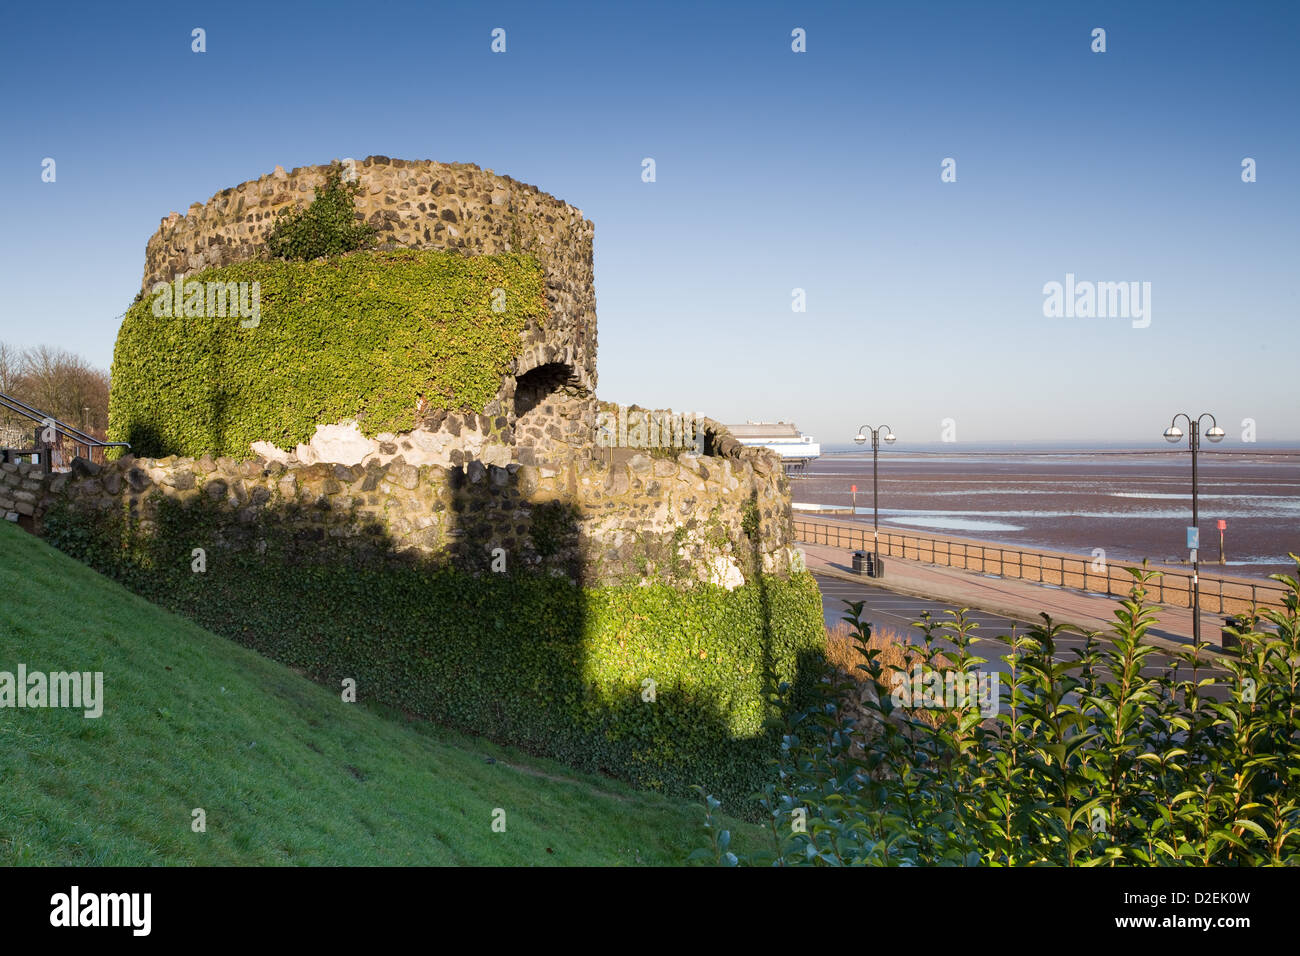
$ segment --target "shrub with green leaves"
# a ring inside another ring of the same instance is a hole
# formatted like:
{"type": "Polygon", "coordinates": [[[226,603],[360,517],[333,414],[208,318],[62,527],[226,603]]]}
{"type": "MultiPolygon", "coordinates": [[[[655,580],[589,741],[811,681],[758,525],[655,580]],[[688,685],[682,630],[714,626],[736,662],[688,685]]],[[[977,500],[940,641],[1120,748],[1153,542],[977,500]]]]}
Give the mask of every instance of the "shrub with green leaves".
{"type": "MultiPolygon", "coordinates": [[[[881,663],[860,603],[850,604],[866,693],[844,674],[827,673],[813,706],[795,710],[784,726],[782,753],[761,798],[771,843],[752,852],[738,852],[716,820],[717,800],[702,790],[709,843],[691,856],[724,864],[759,863],[786,865],[1148,865],[1229,866],[1300,865],[1300,576],[1273,575],[1289,589],[1284,608],[1249,616],[1239,655],[1218,657],[1201,646],[1171,652],[1171,664],[1158,674],[1144,674],[1155,647],[1144,639],[1157,617],[1145,596],[1154,573],[1133,569],[1135,584],[1109,635],[1090,634],[1083,648],[1064,655],[1057,643],[1063,628],[1049,620],[1010,642],[998,715],[987,722],[974,706],[960,705],[940,712],[900,705],[891,691],[907,672],[881,663]],[[856,721],[845,701],[865,700],[866,721],[856,721]]],[[[984,663],[963,610],[945,624],[923,618],[924,642],[912,649],[924,669],[968,671],[984,663]]]]}
{"type": "Polygon", "coordinates": [[[345,182],[342,178],[342,166],[334,165],[327,171],[324,185],[316,188],[314,201],[305,209],[281,210],[267,238],[268,253],[273,258],[289,260],[309,260],[364,249],[373,244],[376,234],[375,227],[358,218],[355,207],[355,199],[361,188],[359,181],[345,182]]]}
{"type": "Polygon", "coordinates": [[[561,760],[578,769],[611,774],[651,789],[685,796],[693,784],[705,784],[738,815],[757,815],[752,796],[761,786],[777,748],[772,697],[779,682],[795,686],[794,699],[804,699],[820,669],[825,639],[820,596],[811,575],[767,576],[732,591],[711,585],[584,587],[562,577],[521,572],[477,574],[364,548],[365,529],[339,527],[319,536],[306,535],[292,519],[294,505],[269,506],[246,532],[257,547],[235,547],[230,515],[205,497],[187,504],[161,499],[155,528],[142,529],[134,512],[81,511],[66,502],[47,513],[43,532],[52,544],[155,602],[337,689],[345,678],[355,679],[358,698],[392,706],[440,723],[561,760]],[[193,573],[191,549],[208,547],[206,573],[193,573]]]}
{"type": "Polygon", "coordinates": [[[113,357],[109,432],[111,440],[130,442],[134,454],[145,457],[219,455],[248,459],[252,442],[265,440],[287,449],[311,439],[316,426],[356,418],[366,435],[412,429],[420,396],[433,408],[482,411],[498,391],[529,323],[543,323],[548,315],[543,269],[534,259],[516,254],[468,257],[436,250],[354,253],[312,262],[249,261],[197,273],[186,281],[260,283],[260,323],[254,328],[241,327],[241,319],[156,316],[147,296],[126,312],[113,357]]]}

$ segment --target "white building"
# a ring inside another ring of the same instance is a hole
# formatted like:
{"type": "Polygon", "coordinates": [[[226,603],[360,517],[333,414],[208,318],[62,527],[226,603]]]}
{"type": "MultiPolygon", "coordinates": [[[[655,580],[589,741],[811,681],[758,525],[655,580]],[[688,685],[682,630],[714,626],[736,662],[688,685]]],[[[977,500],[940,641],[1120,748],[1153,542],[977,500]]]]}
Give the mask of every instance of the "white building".
{"type": "Polygon", "coordinates": [[[802,472],[806,465],[820,456],[820,444],[811,436],[803,435],[793,423],[783,423],[748,422],[744,424],[726,425],[731,435],[744,445],[769,448],[780,456],[788,472],[802,472]]]}

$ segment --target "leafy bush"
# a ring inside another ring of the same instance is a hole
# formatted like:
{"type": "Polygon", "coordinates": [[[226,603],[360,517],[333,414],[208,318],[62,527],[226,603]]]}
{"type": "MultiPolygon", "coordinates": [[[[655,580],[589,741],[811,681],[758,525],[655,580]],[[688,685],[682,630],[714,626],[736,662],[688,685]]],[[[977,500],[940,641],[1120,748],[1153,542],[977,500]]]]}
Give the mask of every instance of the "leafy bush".
{"type": "Polygon", "coordinates": [[[230,516],[204,497],[188,505],[161,499],[155,529],[143,530],[134,512],[83,512],[65,503],[47,513],[43,530],[51,543],[151,600],[337,689],[344,678],[355,678],[359,697],[560,760],[575,768],[618,776],[650,789],[685,795],[693,784],[706,783],[736,814],[757,814],[751,795],[761,787],[777,748],[771,700],[778,682],[794,684],[793,700],[805,698],[820,667],[823,629],[820,596],[812,576],[766,577],[733,591],[703,584],[683,591],[669,586],[582,587],[563,577],[518,572],[477,574],[399,557],[365,545],[371,529],[337,528],[314,537],[293,524],[290,505],[245,530],[257,546],[236,546],[230,516]],[[191,572],[191,548],[208,548],[206,573],[191,572]]]}
{"type": "Polygon", "coordinates": [[[421,394],[431,408],[482,411],[498,391],[529,322],[543,322],[548,314],[542,269],[534,259],[518,255],[468,257],[436,250],[356,253],[314,262],[245,262],[197,273],[191,282],[260,282],[260,324],[243,329],[238,318],[174,318],[155,316],[148,296],[127,311],[117,340],[113,362],[109,433],[112,440],[130,442],[135,455],[150,457],[213,454],[249,459],[251,442],[265,440],[289,449],[312,438],[316,425],[356,418],[367,435],[412,429],[421,394]],[[506,289],[505,309],[495,312],[493,289],[506,289]]]}
{"type": "Polygon", "coordinates": [[[326,174],[326,184],[316,188],[314,201],[304,210],[281,210],[267,238],[268,253],[274,258],[289,260],[309,260],[366,248],[375,242],[376,230],[372,225],[358,219],[355,207],[355,198],[361,188],[360,182],[343,182],[341,166],[333,165],[326,174]]]}
{"type": "MultiPolygon", "coordinates": [[[[986,722],[972,705],[932,711],[892,697],[898,666],[883,666],[858,602],[850,606],[864,676],[867,719],[859,724],[844,705],[853,681],[841,673],[826,676],[813,707],[798,710],[786,723],[777,774],[761,796],[772,845],[751,855],[738,854],[715,820],[717,800],[703,791],[709,845],[691,855],[723,863],[914,865],[1297,865],[1300,858],[1300,585],[1293,576],[1273,575],[1290,589],[1283,611],[1266,610],[1239,633],[1243,651],[1215,668],[1203,646],[1173,652],[1173,664],[1156,677],[1142,674],[1154,647],[1143,640],[1157,617],[1144,598],[1153,573],[1136,570],[1131,598],[1122,602],[1108,641],[1093,633],[1073,660],[1059,659],[1056,643],[1062,629],[1047,617],[1000,658],[1010,666],[996,718],[986,722]]],[[[926,663],[935,661],[940,633],[956,648],[944,651],[960,673],[988,662],[974,653],[973,625],[961,612],[945,625],[924,619],[925,642],[914,649],[926,663]]]]}

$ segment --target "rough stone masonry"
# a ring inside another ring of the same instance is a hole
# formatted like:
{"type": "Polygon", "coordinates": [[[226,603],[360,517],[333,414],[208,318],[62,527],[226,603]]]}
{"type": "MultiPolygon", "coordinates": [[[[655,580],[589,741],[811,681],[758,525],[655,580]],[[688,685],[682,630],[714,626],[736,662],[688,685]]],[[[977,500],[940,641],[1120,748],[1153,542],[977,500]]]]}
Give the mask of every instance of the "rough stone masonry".
{"type": "MultiPolygon", "coordinates": [[[[254,442],[248,459],[122,459],[102,467],[78,461],[72,475],[48,475],[25,464],[0,468],[0,510],[38,531],[43,513],[60,501],[80,512],[126,508],[148,534],[161,499],[192,501],[201,497],[230,516],[226,547],[257,547],[257,529],[270,513],[308,536],[342,529],[379,528],[388,547],[482,568],[493,549],[502,548],[526,566],[564,568],[588,583],[616,583],[682,576],[734,588],[755,572],[784,573],[798,566],[787,481],[776,455],[740,444],[717,422],[705,419],[705,452],[597,447],[596,326],[592,247],[595,227],[579,210],[537,189],[475,166],[374,157],[342,161],[345,178],[361,182],[357,213],[379,229],[380,248],[456,249],[470,255],[518,252],[536,257],[545,271],[550,318],[521,332],[521,349],[495,398],[483,412],[430,412],[413,432],[365,437],[353,422],[320,422],[312,442],[289,450],[254,442]],[[539,541],[538,513],[558,501],[575,514],[573,533],[559,550],[539,541]],[[758,523],[746,531],[748,513],[758,523]]],[[[278,211],[310,200],[331,167],[314,166],[271,172],[165,218],[147,245],[142,293],[161,281],[261,255],[278,211]]]]}

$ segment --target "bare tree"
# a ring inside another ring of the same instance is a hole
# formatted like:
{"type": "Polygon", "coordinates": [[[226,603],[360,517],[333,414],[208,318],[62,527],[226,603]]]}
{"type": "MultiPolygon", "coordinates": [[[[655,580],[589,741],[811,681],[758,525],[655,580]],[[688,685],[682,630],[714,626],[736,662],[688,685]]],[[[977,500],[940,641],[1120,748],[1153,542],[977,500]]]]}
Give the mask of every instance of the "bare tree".
{"type": "Polygon", "coordinates": [[[15,386],[16,381],[21,372],[23,364],[23,354],[21,350],[0,340],[0,393],[12,394],[15,386]]]}
{"type": "Polygon", "coordinates": [[[107,426],[109,379],[107,373],[94,367],[83,358],[67,351],[43,345],[21,351],[0,342],[0,390],[46,414],[77,428],[83,428],[102,435],[107,426]]]}
{"type": "MultiPolygon", "coordinates": [[[[0,393],[12,395],[16,392],[23,365],[23,354],[21,350],[0,340],[0,393]]],[[[20,447],[29,443],[24,439],[29,421],[0,406],[0,447],[20,447]]]]}

